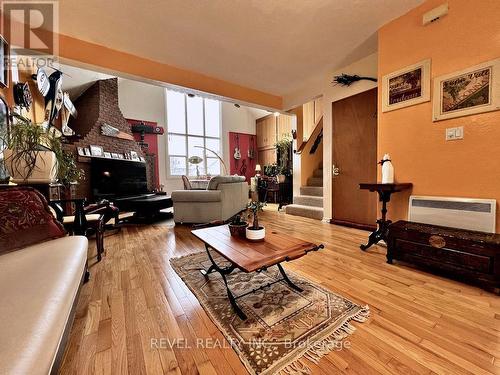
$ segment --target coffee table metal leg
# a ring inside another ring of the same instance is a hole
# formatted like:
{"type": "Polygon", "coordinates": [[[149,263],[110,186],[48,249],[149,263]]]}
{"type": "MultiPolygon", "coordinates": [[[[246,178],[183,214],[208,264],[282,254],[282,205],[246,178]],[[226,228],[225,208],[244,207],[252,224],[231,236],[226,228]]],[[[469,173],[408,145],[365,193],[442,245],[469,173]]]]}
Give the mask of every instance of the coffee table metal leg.
{"type": "Polygon", "coordinates": [[[211,263],[212,261],[212,265],[206,270],[201,269],[200,271],[203,276],[208,277],[209,274],[216,271],[220,273],[225,272],[228,276],[234,270],[234,266],[224,268],[220,268],[215,262],[213,257],[212,259],[212,254],[210,254],[210,247],[207,245],[205,245],[205,250],[207,250],[208,260],[209,258],[211,263]],[[226,272],[230,269],[232,269],[228,272],[226,272]]]}
{"type": "Polygon", "coordinates": [[[284,281],[292,288],[302,293],[303,289],[299,287],[290,280],[284,270],[282,266],[278,263],[277,265],[280,272],[282,276],[284,281]]]}
{"type": "Polygon", "coordinates": [[[203,276],[208,277],[209,274],[214,272],[215,271],[216,271],[215,267],[212,265],[211,265],[208,270],[200,269],[200,273],[201,272],[203,276]]]}
{"type": "Polygon", "coordinates": [[[233,265],[223,268],[218,266],[215,262],[209,250],[209,246],[207,244],[206,247],[207,254],[212,264],[208,270],[200,270],[202,274],[206,277],[211,273],[216,271],[220,274],[224,282],[226,289],[227,294],[232,307],[236,313],[242,320],[246,320],[248,316],[246,316],[238,305],[234,296],[229,288],[226,276],[230,274],[236,267],[233,265]]]}
{"type": "Polygon", "coordinates": [[[221,275],[225,284],[228,297],[230,301],[231,305],[236,313],[240,318],[240,319],[245,320],[247,319],[247,316],[246,316],[238,305],[236,301],[236,299],[230,290],[224,273],[221,273],[221,275]]]}

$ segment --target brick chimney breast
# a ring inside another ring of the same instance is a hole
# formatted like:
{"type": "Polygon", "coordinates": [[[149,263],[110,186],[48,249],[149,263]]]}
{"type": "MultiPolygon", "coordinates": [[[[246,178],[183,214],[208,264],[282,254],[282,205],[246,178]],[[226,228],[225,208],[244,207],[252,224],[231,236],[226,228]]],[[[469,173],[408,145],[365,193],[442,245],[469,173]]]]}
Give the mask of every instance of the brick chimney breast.
{"type": "MultiPolygon", "coordinates": [[[[145,156],[141,149],[134,140],[130,140],[113,137],[105,136],[101,134],[101,124],[106,123],[132,136],[131,128],[122,113],[119,107],[118,96],[118,78],[113,78],[97,81],[91,86],[79,97],[73,102],[78,112],[78,117],[70,119],[69,125],[76,133],[82,137],[67,147],[77,155],[77,147],[87,148],[91,145],[95,145],[103,147],[104,151],[112,153],[126,153],[132,151],[136,151],[139,156],[145,156]]],[[[78,167],[84,169],[86,176],[85,181],[81,181],[78,190],[78,194],[86,197],[91,198],[90,176],[90,162],[89,158],[78,158],[78,167]]],[[[148,173],[148,186],[151,180],[150,173],[148,173]]]]}

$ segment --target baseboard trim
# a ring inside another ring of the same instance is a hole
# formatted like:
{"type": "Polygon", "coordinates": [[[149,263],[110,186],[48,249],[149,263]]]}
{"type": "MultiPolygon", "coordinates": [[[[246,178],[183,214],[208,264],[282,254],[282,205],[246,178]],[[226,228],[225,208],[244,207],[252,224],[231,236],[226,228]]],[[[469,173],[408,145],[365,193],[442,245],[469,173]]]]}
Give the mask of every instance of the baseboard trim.
{"type": "Polygon", "coordinates": [[[373,225],[356,223],[348,221],[336,219],[330,219],[330,224],[332,224],[349,227],[363,230],[372,231],[376,230],[376,225],[373,225]]]}

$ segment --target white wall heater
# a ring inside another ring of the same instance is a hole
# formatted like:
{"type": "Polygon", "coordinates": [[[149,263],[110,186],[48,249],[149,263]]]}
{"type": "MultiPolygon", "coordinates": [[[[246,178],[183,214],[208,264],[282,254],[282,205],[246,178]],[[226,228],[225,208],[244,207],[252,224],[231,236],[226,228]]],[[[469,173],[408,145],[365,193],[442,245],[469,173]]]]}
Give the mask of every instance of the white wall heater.
{"type": "Polygon", "coordinates": [[[478,199],[447,197],[423,196],[410,196],[409,205],[408,221],[451,227],[493,233],[495,233],[496,221],[496,200],[492,199],[478,199]]]}

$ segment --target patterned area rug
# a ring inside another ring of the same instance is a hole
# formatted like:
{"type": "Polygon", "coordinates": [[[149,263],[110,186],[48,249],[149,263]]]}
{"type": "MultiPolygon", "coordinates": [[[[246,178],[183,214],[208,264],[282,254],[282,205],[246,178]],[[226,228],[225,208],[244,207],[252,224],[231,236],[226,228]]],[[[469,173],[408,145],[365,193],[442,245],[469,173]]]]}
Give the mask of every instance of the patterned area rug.
{"type": "MultiPolygon", "coordinates": [[[[355,328],[349,323],[351,319],[362,323],[369,317],[369,306],[360,306],[289,271],[287,273],[291,280],[304,290],[300,293],[289,287],[283,282],[276,283],[259,291],[238,299],[238,303],[248,318],[244,322],[235,314],[228,300],[224,284],[218,272],[212,273],[206,278],[201,274],[200,269],[208,269],[211,264],[205,252],[169,260],[174,269],[198,299],[200,303],[234,349],[238,354],[241,360],[251,374],[310,374],[307,361],[318,363],[321,357],[333,350],[341,350],[343,338],[354,332],[355,328]]],[[[279,270],[274,266],[264,272],[248,274],[237,270],[227,277],[230,288],[235,295],[241,295],[255,288],[280,278],[279,270]]],[[[221,256],[213,256],[217,264],[223,265],[227,262],[221,256]]]]}

